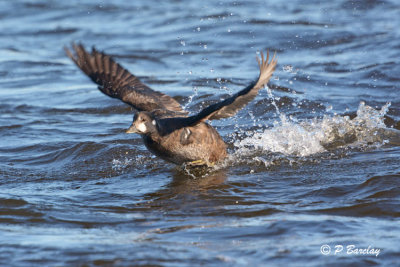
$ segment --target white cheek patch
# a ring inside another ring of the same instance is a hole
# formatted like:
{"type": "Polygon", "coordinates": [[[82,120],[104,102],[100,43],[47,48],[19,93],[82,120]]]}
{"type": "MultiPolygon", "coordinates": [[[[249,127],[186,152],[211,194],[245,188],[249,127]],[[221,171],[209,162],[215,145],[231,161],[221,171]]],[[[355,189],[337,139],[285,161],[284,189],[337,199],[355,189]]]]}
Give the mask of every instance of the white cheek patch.
{"type": "Polygon", "coordinates": [[[137,129],[141,132],[146,132],[147,130],[147,128],[145,124],[144,123],[140,123],[137,127],[137,129]]]}
{"type": "Polygon", "coordinates": [[[152,120],[152,124],[155,126],[156,125],[156,121],[154,120],[152,120]]]}

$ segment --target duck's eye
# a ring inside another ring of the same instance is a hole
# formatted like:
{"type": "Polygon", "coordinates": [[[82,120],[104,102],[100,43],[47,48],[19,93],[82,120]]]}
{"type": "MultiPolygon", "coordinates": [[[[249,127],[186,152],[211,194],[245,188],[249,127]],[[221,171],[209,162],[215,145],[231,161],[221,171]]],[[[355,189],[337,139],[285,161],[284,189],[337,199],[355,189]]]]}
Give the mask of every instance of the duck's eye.
{"type": "Polygon", "coordinates": [[[145,118],[140,118],[140,122],[145,122],[146,121],[145,118]]]}

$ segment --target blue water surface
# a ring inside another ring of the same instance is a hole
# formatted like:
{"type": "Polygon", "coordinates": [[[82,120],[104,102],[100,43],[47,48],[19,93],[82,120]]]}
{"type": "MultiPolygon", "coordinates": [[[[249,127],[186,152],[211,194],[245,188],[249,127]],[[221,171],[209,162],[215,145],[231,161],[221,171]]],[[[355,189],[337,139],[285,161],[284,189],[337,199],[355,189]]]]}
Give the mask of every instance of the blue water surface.
{"type": "Polygon", "coordinates": [[[373,129],[381,118],[368,108],[379,110],[390,102],[386,115],[395,122],[400,120],[400,2],[392,0],[273,1],[76,1],[0,1],[0,266],[135,266],[146,265],[169,266],[397,266],[400,258],[400,147],[373,129]],[[216,170],[193,174],[153,156],[145,148],[139,136],[125,134],[124,130],[130,125],[134,111],[122,102],[104,96],[96,87],[66,56],[63,48],[80,41],[88,48],[94,46],[110,55],[151,87],[172,96],[193,113],[247,86],[259,74],[255,57],[262,51],[277,52],[278,66],[267,90],[262,90],[254,100],[234,117],[212,122],[229,146],[230,159],[216,170]],[[347,124],[339,119],[346,115],[363,119],[349,125],[351,141],[347,142],[333,138],[331,143],[309,153],[300,153],[316,143],[309,140],[315,137],[329,139],[334,129],[340,134],[347,124]],[[256,139],[256,132],[263,138],[273,133],[274,138],[256,139]]]}

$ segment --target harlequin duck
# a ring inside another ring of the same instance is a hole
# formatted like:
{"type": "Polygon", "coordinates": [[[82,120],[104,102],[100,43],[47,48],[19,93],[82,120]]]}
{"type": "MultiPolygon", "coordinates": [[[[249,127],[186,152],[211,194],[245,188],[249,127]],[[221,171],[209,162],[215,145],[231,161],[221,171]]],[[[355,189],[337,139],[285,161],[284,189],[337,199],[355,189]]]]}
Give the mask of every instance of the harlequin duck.
{"type": "Polygon", "coordinates": [[[224,100],[206,107],[197,114],[190,116],[175,99],[151,88],[139,81],[139,79],[114,61],[112,57],[93,48],[91,52],[86,51],[82,44],[73,44],[72,49],[74,53],[65,47],[66,53],[78,67],[98,85],[99,90],[110,97],[117,98],[132,106],[136,110],[131,127],[125,132],[141,134],[145,145],[152,153],[165,160],[180,165],[184,164],[193,165],[213,165],[222,161],[227,155],[226,144],[216,130],[205,121],[210,120],[215,120],[229,117],[234,115],[249,102],[255,98],[259,90],[267,84],[275,69],[277,63],[275,54],[269,62],[269,52],[265,57],[262,52],[257,59],[260,73],[257,80],[251,83],[245,88],[224,100]]]}

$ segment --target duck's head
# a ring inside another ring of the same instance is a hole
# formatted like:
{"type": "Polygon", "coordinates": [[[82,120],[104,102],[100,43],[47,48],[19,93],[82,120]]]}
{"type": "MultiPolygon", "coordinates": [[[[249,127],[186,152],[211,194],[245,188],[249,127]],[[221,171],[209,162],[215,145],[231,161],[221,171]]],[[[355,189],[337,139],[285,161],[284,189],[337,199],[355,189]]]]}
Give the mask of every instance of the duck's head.
{"type": "Polygon", "coordinates": [[[134,115],[133,122],[129,129],[126,130],[126,133],[135,133],[144,135],[149,134],[156,133],[157,131],[157,122],[149,112],[144,112],[144,111],[138,113],[134,115]]]}

